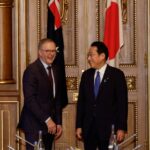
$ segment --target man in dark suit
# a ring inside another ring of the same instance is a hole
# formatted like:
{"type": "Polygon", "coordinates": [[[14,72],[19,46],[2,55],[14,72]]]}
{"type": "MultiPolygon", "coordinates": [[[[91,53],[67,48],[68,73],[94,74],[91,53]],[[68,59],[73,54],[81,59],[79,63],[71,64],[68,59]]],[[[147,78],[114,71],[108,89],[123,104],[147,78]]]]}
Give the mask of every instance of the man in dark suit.
{"type": "Polygon", "coordinates": [[[109,66],[106,62],[108,58],[108,50],[103,42],[96,41],[92,43],[88,53],[88,57],[87,58],[91,68],[85,71],[82,75],[79,91],[79,94],[77,106],[76,127],[76,134],[78,139],[83,139],[84,143],[85,150],[96,150],[97,147],[100,150],[108,150],[109,139],[111,134],[111,128],[112,124],[114,124],[117,137],[117,141],[120,142],[124,140],[125,134],[127,130],[127,115],[128,109],[127,105],[128,100],[127,87],[125,78],[124,73],[120,70],[116,68],[109,66]],[[98,92],[95,91],[98,86],[98,92]]]}
{"type": "MultiPolygon", "coordinates": [[[[38,131],[41,130],[43,131],[43,140],[45,147],[46,150],[50,150],[51,149],[54,138],[58,138],[61,135],[62,131],[62,113],[61,102],[60,102],[62,93],[61,95],[60,83],[58,73],[59,71],[57,67],[52,64],[56,56],[57,51],[56,46],[56,45],[53,40],[49,39],[43,39],[39,42],[38,49],[38,54],[39,58],[34,62],[27,67],[24,73],[23,78],[23,85],[24,101],[24,105],[22,110],[18,127],[24,131],[26,140],[34,144],[34,141],[38,141],[38,131]]],[[[33,147],[28,144],[27,145],[27,150],[33,150],[33,147]]]]}

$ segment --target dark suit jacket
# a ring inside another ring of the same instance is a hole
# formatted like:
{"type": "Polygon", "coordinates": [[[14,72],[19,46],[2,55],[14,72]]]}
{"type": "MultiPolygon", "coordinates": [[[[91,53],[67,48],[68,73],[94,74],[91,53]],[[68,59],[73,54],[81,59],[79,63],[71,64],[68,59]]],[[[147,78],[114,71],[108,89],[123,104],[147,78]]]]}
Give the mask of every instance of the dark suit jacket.
{"type": "Polygon", "coordinates": [[[23,83],[24,101],[24,105],[22,110],[18,127],[22,129],[26,132],[31,132],[38,133],[39,130],[43,130],[43,132],[47,133],[47,127],[45,123],[45,121],[49,116],[54,120],[56,124],[61,124],[62,122],[62,112],[60,100],[61,100],[61,91],[59,83],[59,78],[57,73],[58,71],[56,67],[53,67],[54,76],[55,78],[56,92],[56,96],[57,97],[53,98],[52,93],[50,82],[47,74],[45,69],[43,65],[39,59],[37,59],[34,63],[30,64],[25,71],[23,77],[23,83]]]}
{"type": "Polygon", "coordinates": [[[127,129],[127,114],[128,110],[127,103],[128,102],[127,87],[125,77],[122,71],[116,68],[107,65],[107,67],[103,77],[100,87],[98,96],[95,100],[94,95],[94,77],[95,69],[89,69],[83,73],[81,80],[78,99],[77,108],[76,128],[82,128],[83,130],[83,137],[84,137],[88,136],[88,132],[94,118],[98,128],[98,133],[101,139],[108,139],[110,135],[111,131],[111,125],[114,124],[117,131],[119,129],[126,131],[127,129]]]}

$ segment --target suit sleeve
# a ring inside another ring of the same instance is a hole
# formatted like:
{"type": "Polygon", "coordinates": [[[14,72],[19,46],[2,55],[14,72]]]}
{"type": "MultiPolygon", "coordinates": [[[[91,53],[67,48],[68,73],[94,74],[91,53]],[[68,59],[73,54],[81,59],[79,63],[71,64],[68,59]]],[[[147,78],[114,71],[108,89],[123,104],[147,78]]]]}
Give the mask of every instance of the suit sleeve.
{"type": "Polygon", "coordinates": [[[82,128],[84,117],[84,112],[85,102],[84,93],[85,95],[84,91],[85,73],[82,74],[84,75],[82,75],[79,89],[79,93],[77,105],[76,121],[76,128],[82,128]]]}
{"type": "Polygon", "coordinates": [[[127,86],[124,74],[121,70],[120,72],[119,70],[118,75],[116,79],[116,89],[117,105],[117,129],[121,129],[122,130],[127,131],[127,123],[128,107],[128,93],[127,86]]]}

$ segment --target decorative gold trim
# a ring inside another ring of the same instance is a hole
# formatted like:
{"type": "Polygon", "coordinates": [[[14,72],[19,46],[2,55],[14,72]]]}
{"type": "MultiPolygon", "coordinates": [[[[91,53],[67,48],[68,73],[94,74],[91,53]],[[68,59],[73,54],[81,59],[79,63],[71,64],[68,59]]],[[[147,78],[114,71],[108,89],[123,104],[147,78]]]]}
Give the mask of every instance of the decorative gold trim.
{"type": "Polygon", "coordinates": [[[13,7],[13,0],[1,0],[0,3],[0,7],[13,7]]]}
{"type": "Polygon", "coordinates": [[[135,118],[134,117],[135,121],[134,119],[135,123],[134,132],[136,135],[135,140],[135,144],[138,145],[138,136],[139,138],[138,133],[138,110],[137,101],[135,100],[131,100],[127,103],[129,104],[133,104],[134,108],[135,118]]]}
{"type": "Polygon", "coordinates": [[[74,0],[75,13],[74,14],[74,26],[75,24],[74,29],[74,37],[75,45],[74,49],[75,53],[75,64],[70,64],[72,65],[68,64],[64,65],[68,68],[72,68],[77,67],[78,57],[78,47],[77,43],[78,39],[78,25],[77,27],[78,23],[78,19],[77,21],[78,13],[78,6],[77,8],[78,5],[77,0],[74,0]]]}
{"type": "MultiPolygon", "coordinates": [[[[27,26],[28,21],[27,14],[29,15],[29,12],[27,10],[27,6],[29,6],[29,0],[26,0],[25,3],[25,32],[26,30],[25,34],[26,38],[25,36],[26,40],[25,43],[26,41],[26,47],[28,47],[28,39],[27,41],[28,33],[28,29],[27,31],[28,27],[28,24],[27,26]]],[[[29,65],[30,61],[30,55],[29,48],[26,48],[26,66],[29,65]]]]}
{"type": "Polygon", "coordinates": [[[133,21],[134,19],[133,24],[133,63],[129,64],[119,64],[120,67],[135,67],[136,65],[136,56],[135,58],[137,50],[137,46],[136,41],[137,43],[136,34],[137,34],[136,27],[136,0],[133,0],[133,21]]]}
{"type": "Polygon", "coordinates": [[[128,91],[136,91],[136,77],[134,76],[126,76],[127,85],[128,89],[128,91]]]}
{"type": "Polygon", "coordinates": [[[41,37],[41,0],[38,0],[37,3],[37,37],[38,43],[40,41],[41,37]]]}
{"type": "Polygon", "coordinates": [[[69,90],[77,90],[77,88],[78,82],[77,77],[73,77],[70,76],[66,77],[66,81],[68,91],[69,90]]]}
{"type": "Polygon", "coordinates": [[[68,11],[69,5],[68,0],[63,0],[63,4],[62,7],[63,5],[62,10],[61,17],[62,23],[66,24],[68,21],[68,11]]]}
{"type": "MultiPolygon", "coordinates": [[[[13,101],[0,101],[0,104],[16,103],[16,108],[18,109],[16,110],[16,116],[17,118],[16,119],[17,119],[17,123],[19,121],[19,102],[18,101],[15,101],[13,100],[13,101]]],[[[6,110],[2,110],[0,114],[2,116],[3,112],[6,110]]],[[[3,125],[3,117],[1,117],[2,118],[1,123],[3,125]]],[[[19,143],[17,143],[17,147],[19,149],[19,143]]],[[[3,136],[1,136],[2,138],[1,140],[3,141],[3,136]]],[[[10,138],[9,138],[9,144],[10,144],[10,138]]],[[[2,129],[2,132],[3,132],[3,129],[2,129]]],[[[10,131],[9,131],[10,134],[10,131]]],[[[9,117],[10,118],[10,116],[9,117]]],[[[9,123],[10,124],[10,122],[9,123]]],[[[3,128],[3,126],[2,127],[3,128]]],[[[9,129],[10,130],[10,128],[9,129]]],[[[10,135],[9,136],[10,137],[10,135]]],[[[9,112],[9,111],[8,111],[9,112]]],[[[10,114],[10,113],[9,113],[10,114]]],[[[9,120],[10,120],[10,119],[9,120]]],[[[17,132],[18,132],[18,131],[17,132]]],[[[2,147],[3,147],[3,146],[2,147]]]]}
{"type": "MultiPolygon", "coordinates": [[[[19,103],[18,101],[13,100],[11,101],[11,100],[10,101],[0,101],[0,103],[8,104],[7,103],[19,103]]],[[[6,95],[5,96],[0,96],[0,97],[6,97],[7,96],[7,97],[11,97],[6,95]]],[[[14,98],[16,98],[16,96],[13,95],[14,98]]],[[[12,97],[12,96],[11,96],[12,97]]]]}
{"type": "MultiPolygon", "coordinates": [[[[8,119],[9,117],[8,122],[8,131],[9,129],[8,134],[9,134],[8,137],[9,135],[8,143],[10,146],[10,138],[11,140],[10,135],[10,125],[11,127],[10,122],[10,111],[6,110],[1,110],[1,114],[0,112],[1,116],[2,120],[1,119],[2,131],[2,147],[4,147],[3,144],[3,140],[4,134],[5,134],[7,134],[3,132],[5,127],[2,125],[4,125],[4,121],[3,116],[4,118],[4,113],[7,113],[8,115],[8,119]]],[[[5,135],[5,136],[6,136],[7,135],[5,135]]]]}
{"type": "Polygon", "coordinates": [[[146,69],[148,66],[148,56],[147,52],[145,52],[144,59],[144,65],[146,69]]]}
{"type": "Polygon", "coordinates": [[[13,7],[13,4],[6,4],[6,2],[4,6],[4,4],[0,4],[0,8],[13,7]]]}
{"type": "Polygon", "coordinates": [[[126,24],[127,22],[127,0],[121,0],[122,6],[122,18],[123,24],[126,24]]]}
{"type": "MultiPolygon", "coordinates": [[[[133,139],[132,143],[127,143],[123,145],[123,148],[121,145],[120,149],[123,149],[121,148],[126,149],[127,148],[128,150],[127,146],[128,148],[128,144],[132,144],[136,147],[138,144],[138,136],[139,138],[138,133],[138,112],[137,101],[135,100],[130,100],[128,103],[128,105],[132,105],[133,107],[133,114],[134,112],[133,116],[134,114],[133,118],[134,120],[133,133],[130,134],[136,134],[135,138],[133,139]]],[[[127,135],[126,139],[127,138],[131,136],[133,135],[127,135]]]]}
{"type": "Polygon", "coordinates": [[[77,102],[78,100],[78,93],[73,93],[73,102],[77,102]]]}
{"type": "Polygon", "coordinates": [[[96,35],[98,41],[100,38],[100,1],[98,0],[96,0],[96,35]]]}
{"type": "Polygon", "coordinates": [[[12,79],[13,80],[0,80],[0,84],[12,84],[16,83],[16,81],[12,79]]]}

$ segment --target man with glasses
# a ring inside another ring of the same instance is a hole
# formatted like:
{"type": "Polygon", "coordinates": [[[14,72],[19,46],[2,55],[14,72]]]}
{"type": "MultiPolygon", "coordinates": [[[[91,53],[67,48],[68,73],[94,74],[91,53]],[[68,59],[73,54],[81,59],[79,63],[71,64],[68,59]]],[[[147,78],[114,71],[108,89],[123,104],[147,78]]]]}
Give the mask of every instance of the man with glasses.
{"type": "Polygon", "coordinates": [[[115,127],[115,134],[117,134],[117,141],[120,142],[124,140],[125,134],[127,130],[127,123],[128,101],[127,86],[124,74],[120,69],[110,66],[106,63],[108,58],[108,50],[105,44],[99,41],[96,41],[91,44],[91,46],[89,50],[87,59],[89,64],[91,68],[88,69],[83,73],[80,84],[78,101],[77,105],[76,132],[77,138],[84,141],[85,150],[100,150],[108,150],[109,139],[111,134],[111,126],[114,125],[115,127]]]}
{"type": "MultiPolygon", "coordinates": [[[[58,138],[61,136],[62,130],[62,114],[61,101],[60,103],[61,98],[60,79],[58,75],[59,70],[53,63],[57,53],[57,50],[56,45],[54,41],[46,38],[47,39],[43,39],[39,42],[38,49],[38,59],[27,67],[24,73],[23,78],[23,85],[24,101],[24,105],[22,110],[18,127],[24,131],[26,140],[34,144],[35,141],[38,141],[38,134],[39,130],[42,130],[43,134],[43,140],[45,147],[46,150],[50,150],[52,147],[52,143],[54,139],[54,138],[58,138]]],[[[26,146],[27,150],[33,150],[34,148],[28,144],[26,146]]]]}

